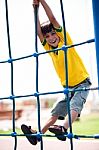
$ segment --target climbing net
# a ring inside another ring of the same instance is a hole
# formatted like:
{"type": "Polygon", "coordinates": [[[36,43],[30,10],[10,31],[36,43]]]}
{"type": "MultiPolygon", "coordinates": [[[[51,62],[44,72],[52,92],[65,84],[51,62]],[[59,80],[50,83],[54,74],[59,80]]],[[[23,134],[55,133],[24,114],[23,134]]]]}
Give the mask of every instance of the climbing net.
{"type": "MultiPolygon", "coordinates": [[[[39,56],[45,54],[49,53],[53,51],[58,51],[62,50],[64,51],[65,67],[65,72],[67,80],[66,81],[67,83],[65,84],[68,85],[68,75],[67,58],[67,49],[69,49],[69,48],[81,45],[88,43],[90,43],[94,42],[94,39],[92,39],[79,43],[71,45],[66,46],[66,33],[65,20],[64,15],[63,4],[62,0],[60,0],[61,11],[63,24],[64,32],[64,45],[60,48],[59,48],[52,50],[42,52],[38,52],[37,34],[37,17],[38,9],[39,8],[35,7],[34,19],[35,23],[35,51],[33,54],[18,58],[12,58],[11,47],[10,41],[9,24],[8,11],[8,7],[7,0],[5,0],[6,16],[6,21],[7,33],[8,45],[9,55],[9,59],[1,61],[0,62],[1,63],[9,63],[9,64],[11,67],[11,92],[10,96],[5,97],[1,97],[0,100],[6,99],[8,100],[12,100],[13,106],[12,117],[12,121],[13,127],[12,125],[13,131],[13,132],[9,134],[0,134],[0,136],[11,136],[15,139],[14,150],[18,149],[17,148],[17,137],[20,136],[26,136],[22,134],[18,134],[16,133],[15,122],[15,99],[17,98],[21,98],[33,96],[36,97],[37,101],[38,115],[38,130],[37,134],[29,135],[27,136],[38,136],[36,137],[40,139],[41,150],[43,150],[43,138],[41,137],[55,137],[52,135],[43,134],[41,133],[41,129],[40,114],[41,116],[40,107],[40,96],[42,95],[55,94],[62,93],[68,96],[68,93],[71,92],[72,92],[67,85],[66,88],[63,89],[65,90],[57,91],[47,92],[41,93],[39,92],[38,81],[38,67],[39,59],[38,61],[39,56]],[[35,58],[36,62],[36,72],[35,70],[36,76],[36,92],[33,93],[28,95],[14,95],[14,91],[13,76],[14,78],[13,71],[14,67],[13,66],[13,62],[16,61],[24,59],[26,59],[30,58],[31,57],[35,58]]],[[[68,99],[68,115],[69,121],[70,133],[63,135],[70,139],[70,144],[71,150],[73,150],[73,138],[77,139],[80,138],[93,138],[98,139],[99,137],[99,135],[93,135],[89,136],[83,135],[74,135],[72,131],[71,119],[70,110],[69,101],[69,97],[68,99]]],[[[87,88],[79,89],[79,92],[80,91],[91,90],[98,90],[99,88],[97,87],[93,88],[87,88]]],[[[75,88],[75,92],[78,91],[75,88]]]]}

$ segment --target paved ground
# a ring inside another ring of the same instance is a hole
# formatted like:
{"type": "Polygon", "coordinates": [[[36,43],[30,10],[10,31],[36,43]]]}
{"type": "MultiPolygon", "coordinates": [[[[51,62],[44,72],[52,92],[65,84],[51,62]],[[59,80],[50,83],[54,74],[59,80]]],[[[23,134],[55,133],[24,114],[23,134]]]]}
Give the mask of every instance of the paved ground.
{"type": "MultiPolygon", "coordinates": [[[[65,142],[60,141],[56,139],[50,139],[44,138],[43,147],[44,150],[71,150],[69,140],[68,140],[65,142]]],[[[74,146],[73,150],[99,150],[99,140],[74,140],[73,145],[74,146]]],[[[36,146],[33,146],[28,142],[26,138],[19,138],[18,136],[17,150],[40,150],[40,146],[39,142],[36,146]]],[[[14,150],[14,139],[12,137],[6,138],[0,137],[0,150],[14,150]]]]}

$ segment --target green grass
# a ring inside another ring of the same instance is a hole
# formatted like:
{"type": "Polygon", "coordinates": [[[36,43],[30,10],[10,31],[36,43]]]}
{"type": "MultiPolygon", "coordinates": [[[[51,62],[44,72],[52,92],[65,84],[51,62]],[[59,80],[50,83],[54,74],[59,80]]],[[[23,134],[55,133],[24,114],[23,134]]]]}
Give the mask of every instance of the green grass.
{"type": "Polygon", "coordinates": [[[99,114],[92,114],[90,115],[83,115],[80,119],[80,121],[76,121],[73,125],[73,133],[83,135],[90,135],[99,134],[99,114]]]}
{"type": "MultiPolygon", "coordinates": [[[[99,113],[96,114],[86,115],[81,116],[79,121],[77,121],[73,124],[72,128],[73,126],[73,133],[77,135],[90,135],[99,134],[99,113]]],[[[12,133],[12,130],[6,131],[4,131],[0,130],[0,134],[8,134],[12,133]]],[[[16,129],[17,134],[21,134],[22,133],[20,129],[16,129]]],[[[48,133],[49,135],[49,132],[48,133]]]]}
{"type": "MultiPolygon", "coordinates": [[[[0,130],[0,134],[10,134],[14,131],[10,130],[6,131],[0,130]]],[[[22,134],[21,130],[17,128],[16,129],[16,133],[18,134],[22,134]]]]}

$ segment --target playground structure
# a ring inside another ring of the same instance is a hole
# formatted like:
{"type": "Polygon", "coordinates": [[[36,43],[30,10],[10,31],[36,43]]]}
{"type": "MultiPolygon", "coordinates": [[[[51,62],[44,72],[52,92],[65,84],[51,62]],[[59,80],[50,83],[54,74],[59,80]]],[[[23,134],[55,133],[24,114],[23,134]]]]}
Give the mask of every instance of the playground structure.
{"type": "MultiPolygon", "coordinates": [[[[13,109],[12,113],[13,117],[12,116],[13,132],[10,134],[3,134],[5,135],[0,134],[0,136],[12,136],[15,140],[14,150],[18,149],[17,148],[17,137],[20,136],[24,136],[21,134],[17,134],[15,128],[15,111],[16,113],[15,106],[15,99],[23,97],[28,97],[32,96],[36,97],[37,101],[38,113],[38,131],[37,137],[39,137],[41,138],[40,145],[40,149],[43,150],[43,136],[48,136],[52,137],[54,136],[46,135],[42,135],[41,133],[41,129],[40,112],[40,100],[39,96],[41,95],[54,94],[61,93],[68,94],[69,92],[69,91],[68,87],[66,88],[62,91],[47,92],[41,93],[39,92],[38,81],[38,59],[39,55],[43,55],[44,54],[49,53],[52,51],[44,52],[39,53],[37,45],[38,45],[37,40],[37,16],[38,10],[36,6],[35,10],[35,14],[34,18],[35,24],[35,53],[32,54],[24,57],[18,58],[12,58],[11,47],[10,39],[9,26],[8,9],[8,4],[7,0],[5,0],[6,15],[7,31],[8,42],[9,54],[9,59],[7,60],[1,61],[0,63],[9,63],[11,68],[11,95],[7,97],[1,97],[0,100],[5,99],[12,100],[13,105],[13,109]],[[32,57],[35,58],[36,62],[36,92],[32,93],[34,94],[26,95],[14,95],[13,78],[13,62],[16,61],[23,59],[30,58],[28,57],[32,57]]],[[[83,45],[83,44],[95,42],[96,48],[97,66],[98,78],[99,80],[99,64],[98,66],[99,58],[99,54],[98,50],[99,46],[99,31],[98,29],[99,23],[98,19],[99,20],[98,14],[99,8],[98,1],[94,0],[92,1],[93,7],[93,12],[95,35],[95,39],[91,39],[83,42],[68,46],[66,46],[66,37],[64,36],[65,38],[64,43],[65,43],[61,49],[57,49],[60,50],[62,49],[64,52],[65,55],[66,53],[67,48],[69,48],[73,46],[76,46],[83,45]]],[[[82,138],[93,138],[98,139],[99,137],[99,135],[94,135],[90,136],[82,135],[83,136],[77,135],[73,135],[72,131],[71,120],[70,111],[68,112],[70,127],[70,133],[68,133],[67,137],[70,141],[70,144],[71,150],[73,150],[73,138],[78,139],[79,137],[82,138]]],[[[64,35],[66,35],[66,29],[63,6],[62,0],[60,0],[60,3],[62,15],[63,25],[64,31],[64,35]]],[[[84,89],[80,89],[83,90],[98,90],[99,88],[99,87],[94,87],[96,88],[84,89]]],[[[66,65],[66,75],[68,71],[66,65]]],[[[68,58],[65,58],[65,63],[67,59],[68,58]]],[[[68,105],[68,109],[69,111],[69,107],[68,105]]],[[[56,48],[55,51],[57,50],[56,48]]],[[[66,84],[68,85],[68,83],[66,84]]],[[[99,81],[98,82],[99,84],[99,81]]]]}

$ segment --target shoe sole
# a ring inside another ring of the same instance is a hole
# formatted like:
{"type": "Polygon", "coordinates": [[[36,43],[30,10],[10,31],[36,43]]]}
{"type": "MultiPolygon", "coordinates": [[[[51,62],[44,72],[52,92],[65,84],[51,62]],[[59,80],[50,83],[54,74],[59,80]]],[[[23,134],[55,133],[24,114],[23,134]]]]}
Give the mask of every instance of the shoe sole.
{"type": "Polygon", "coordinates": [[[49,130],[50,132],[55,134],[59,140],[66,141],[66,136],[65,138],[63,132],[60,131],[60,130],[53,128],[49,128],[49,130]]]}
{"type": "MultiPolygon", "coordinates": [[[[34,133],[31,132],[30,128],[26,125],[22,124],[21,127],[22,132],[25,134],[36,134],[36,132],[34,133]]],[[[26,135],[26,137],[28,140],[32,145],[36,145],[37,143],[37,137],[35,136],[30,136],[26,135]]]]}

